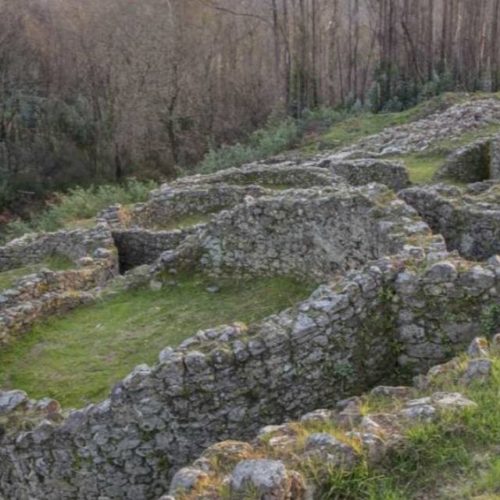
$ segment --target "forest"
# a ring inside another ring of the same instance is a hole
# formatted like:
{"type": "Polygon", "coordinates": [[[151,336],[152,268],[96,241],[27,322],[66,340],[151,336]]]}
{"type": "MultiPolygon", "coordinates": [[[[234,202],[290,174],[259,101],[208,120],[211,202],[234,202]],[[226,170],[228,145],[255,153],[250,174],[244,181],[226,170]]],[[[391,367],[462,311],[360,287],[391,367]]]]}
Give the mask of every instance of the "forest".
{"type": "Polygon", "coordinates": [[[122,181],[128,177],[163,179],[193,170],[208,152],[222,145],[236,143],[267,123],[294,122],[311,110],[340,109],[350,113],[366,109],[376,113],[401,110],[446,91],[498,91],[500,87],[500,0],[49,0],[0,0],[0,209],[21,198],[82,185],[122,181]]]}

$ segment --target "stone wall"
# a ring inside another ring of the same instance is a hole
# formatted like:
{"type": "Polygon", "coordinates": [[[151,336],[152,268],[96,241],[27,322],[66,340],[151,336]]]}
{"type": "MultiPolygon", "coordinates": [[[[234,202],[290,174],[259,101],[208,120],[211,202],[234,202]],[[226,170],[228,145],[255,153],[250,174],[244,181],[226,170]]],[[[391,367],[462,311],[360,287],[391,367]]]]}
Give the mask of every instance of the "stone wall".
{"type": "MultiPolygon", "coordinates": [[[[150,198],[146,203],[137,205],[130,215],[129,226],[137,225],[152,229],[156,228],[160,229],[170,226],[188,215],[215,213],[243,202],[246,196],[259,197],[273,192],[273,188],[279,189],[292,188],[307,188],[315,186],[330,186],[337,183],[344,183],[342,179],[323,169],[312,166],[306,167],[286,164],[282,165],[268,165],[250,164],[239,168],[232,168],[210,175],[197,175],[181,178],[152,192],[150,198]]],[[[110,213],[114,220],[120,220],[115,215],[110,213]]]]}
{"type": "Polygon", "coordinates": [[[227,327],[204,332],[175,351],[168,349],[160,355],[161,363],[153,368],[142,366],[116,387],[109,401],[72,414],[60,424],[43,422],[31,432],[10,436],[8,429],[0,444],[0,491],[10,499],[36,497],[51,499],[108,497],[113,498],[154,498],[166,489],[169,469],[186,463],[212,442],[231,436],[251,436],[261,425],[314,408],[324,396],[335,399],[379,380],[397,361],[390,354],[391,339],[383,332],[362,337],[358,334],[364,321],[371,322],[374,314],[381,307],[380,290],[393,271],[375,269],[363,279],[363,295],[359,284],[338,294],[324,286],[307,302],[247,330],[237,327],[227,327]],[[337,317],[336,326],[332,330],[331,319],[337,317]]]}
{"type": "Polygon", "coordinates": [[[339,150],[334,154],[337,159],[355,158],[378,158],[427,151],[440,146],[440,142],[461,138],[464,134],[477,131],[495,124],[500,124],[500,103],[498,99],[491,98],[471,101],[454,105],[445,110],[439,110],[432,114],[400,126],[386,128],[381,132],[370,136],[364,137],[355,143],[339,150]]]}
{"type": "Polygon", "coordinates": [[[4,345],[11,343],[18,335],[27,331],[36,323],[55,314],[66,312],[84,303],[90,302],[93,295],[86,292],[103,285],[115,276],[117,269],[116,260],[113,258],[106,261],[95,262],[79,269],[55,272],[47,270],[21,279],[14,288],[3,291],[0,295],[0,348],[4,345]]]}
{"type": "Polygon", "coordinates": [[[57,314],[62,314],[85,304],[91,303],[95,298],[93,294],[88,292],[70,289],[60,292],[46,292],[37,299],[33,299],[23,304],[17,304],[0,312],[0,348],[13,342],[21,334],[32,328],[34,324],[57,314]]]}
{"type": "Polygon", "coordinates": [[[187,216],[196,214],[205,215],[218,212],[226,208],[234,206],[242,202],[248,195],[256,197],[266,194],[266,190],[257,186],[235,186],[223,184],[200,184],[188,185],[166,184],[151,193],[150,200],[143,204],[136,205],[130,216],[129,227],[137,226],[150,229],[172,229],[187,216]]]}
{"type": "MultiPolygon", "coordinates": [[[[368,393],[338,402],[325,401],[325,406],[302,416],[301,420],[263,427],[251,442],[228,440],[212,445],[193,463],[179,470],[173,477],[168,494],[158,500],[180,500],[236,498],[287,500],[309,500],[327,497],[332,485],[330,481],[332,470],[343,471],[345,479],[336,485],[340,493],[342,483],[349,487],[349,472],[364,462],[373,470],[404,450],[412,449],[410,430],[423,423],[439,423],[445,428],[444,432],[452,432],[457,422],[449,419],[450,413],[454,415],[471,410],[485,410],[486,401],[472,401],[456,390],[465,392],[472,382],[492,387],[495,383],[493,364],[500,356],[500,332],[490,342],[484,337],[474,339],[465,353],[444,364],[433,366],[426,375],[415,377],[413,385],[377,386],[368,393]],[[311,460],[314,465],[314,474],[310,474],[311,460]]],[[[438,493],[434,498],[442,498],[438,493]]]]}
{"type": "Polygon", "coordinates": [[[466,188],[461,188],[443,185],[410,188],[399,193],[399,196],[416,209],[434,231],[444,236],[449,250],[457,250],[466,258],[481,260],[500,253],[500,183],[481,183],[471,185],[466,188]]]}
{"type": "Polygon", "coordinates": [[[438,171],[435,176],[435,180],[448,179],[466,183],[480,182],[489,179],[491,174],[490,168],[492,157],[491,138],[486,139],[482,139],[459,149],[447,158],[446,162],[438,171]]]}
{"type": "Polygon", "coordinates": [[[491,144],[491,149],[490,178],[493,180],[500,180],[500,135],[493,138],[491,144]]]}
{"type": "Polygon", "coordinates": [[[6,404],[2,414],[3,430],[0,434],[0,491],[8,500],[39,498],[58,500],[79,498],[152,499],[166,491],[172,471],[188,463],[206,447],[219,440],[250,438],[264,425],[284,421],[361,391],[379,382],[392,373],[398,360],[407,363],[416,357],[423,366],[444,360],[454,351],[460,349],[479,332],[481,319],[491,305],[497,303],[500,283],[500,262],[494,261],[488,266],[471,266],[444,253],[448,260],[432,263],[437,253],[421,249],[420,258],[384,258],[359,271],[320,287],[308,300],[246,329],[241,324],[202,331],[175,350],[167,348],[160,355],[160,363],[152,367],[142,365],[114,388],[108,401],[49,420],[32,420],[35,427],[28,431],[22,414],[27,401],[18,397],[19,404],[6,404]],[[18,431],[20,421],[25,428],[18,431]]]}
{"type": "Polygon", "coordinates": [[[18,280],[14,288],[0,292],[0,315],[8,309],[14,306],[23,304],[38,299],[46,293],[61,293],[70,290],[87,290],[106,283],[114,270],[114,263],[103,261],[97,263],[93,260],[92,265],[88,264],[77,269],[62,271],[57,271],[43,270],[35,274],[26,276],[18,280]]]}
{"type": "Polygon", "coordinates": [[[19,279],[12,288],[0,292],[0,347],[9,343],[21,333],[25,332],[36,322],[57,313],[61,313],[91,300],[91,295],[88,291],[104,285],[118,273],[118,260],[111,233],[105,225],[100,225],[91,230],[63,231],[38,235],[29,235],[13,241],[6,246],[0,248],[0,261],[5,269],[34,263],[54,255],[63,255],[75,261],[75,268],[64,271],[43,270],[37,273],[19,279]]]}
{"type": "MultiPolygon", "coordinates": [[[[332,162],[323,159],[306,161],[299,166],[292,162],[286,162],[278,164],[251,164],[238,168],[232,168],[210,175],[197,175],[181,178],[152,192],[150,200],[135,207],[125,225],[131,227],[138,226],[151,229],[171,228],[187,216],[197,214],[209,214],[233,207],[243,202],[248,195],[256,198],[286,189],[336,186],[348,183],[358,186],[378,182],[397,190],[407,187],[409,183],[407,171],[402,164],[395,162],[371,160],[332,162]]],[[[103,217],[115,227],[125,224],[125,217],[117,215],[119,211],[115,206],[103,217]]]]}
{"type": "MultiPolygon", "coordinates": [[[[481,265],[471,263],[450,255],[446,260],[440,260],[430,265],[422,272],[409,266],[396,277],[393,293],[392,307],[395,320],[394,330],[401,349],[399,364],[408,368],[421,372],[463,350],[471,339],[482,333],[483,319],[494,313],[494,308],[499,306],[500,282],[500,260],[495,257],[488,263],[481,265]]],[[[492,328],[500,328],[500,324],[493,324],[492,328]]]]}
{"type": "Polygon", "coordinates": [[[6,246],[0,247],[0,272],[11,269],[41,262],[46,258],[56,255],[66,257],[76,263],[81,258],[90,256],[99,248],[110,248],[114,245],[111,236],[107,229],[102,226],[89,230],[60,231],[52,233],[34,234],[29,234],[9,242],[6,246]]]}
{"type": "Polygon", "coordinates": [[[204,184],[227,184],[248,185],[253,184],[271,187],[305,188],[327,186],[344,182],[344,180],[321,168],[307,162],[307,166],[299,165],[293,162],[283,162],[278,164],[256,163],[248,164],[238,168],[231,168],[209,175],[197,175],[181,178],[176,183],[176,185],[191,185],[199,183],[204,184]]]}
{"type": "Polygon", "coordinates": [[[325,157],[324,155],[317,158],[304,158],[293,161],[281,161],[277,163],[270,163],[264,162],[246,165],[240,168],[233,168],[209,175],[197,175],[179,179],[175,184],[182,185],[222,183],[243,185],[252,183],[268,187],[306,188],[323,186],[324,187],[346,183],[357,186],[376,182],[383,184],[397,191],[406,187],[410,184],[407,170],[403,164],[395,161],[374,159],[370,158],[357,160],[340,160],[335,155],[325,157]]]}
{"type": "Polygon", "coordinates": [[[199,230],[199,226],[186,229],[169,231],[154,231],[143,229],[113,230],[113,237],[119,254],[120,268],[123,271],[145,264],[151,264],[156,261],[163,252],[175,249],[188,236],[199,230]]]}
{"type": "MultiPolygon", "coordinates": [[[[185,267],[200,268],[210,275],[291,275],[324,283],[306,300],[250,326],[235,324],[205,329],[182,343],[177,349],[165,348],[154,366],[141,365],[113,388],[108,399],[80,410],[62,411],[55,402],[29,401],[27,395],[18,392],[0,393],[0,496],[10,500],[155,499],[166,491],[173,473],[218,440],[253,438],[262,426],[290,419],[363,391],[392,376],[399,366],[415,373],[447,359],[479,334],[486,317],[491,319],[500,293],[500,260],[494,256],[488,263],[473,264],[447,252],[443,237],[434,234],[413,208],[380,183],[354,187],[341,183],[313,189],[267,190],[260,187],[198,184],[165,186],[132,213],[151,224],[169,223],[185,215],[227,208],[204,225],[187,231],[159,232],[118,228],[125,219],[118,208],[109,211],[123,264],[144,263],[163,253],[147,271],[147,278],[161,279],[164,271],[185,267]]],[[[95,298],[83,283],[70,290],[53,285],[53,291],[38,294],[31,302],[9,303],[5,310],[12,312],[7,327],[11,333],[44,315],[64,310],[95,298]]],[[[81,267],[71,273],[100,268],[94,260],[103,259],[102,269],[116,272],[116,255],[109,227],[100,224],[99,246],[74,251],[81,267]]],[[[458,207],[476,205],[491,216],[497,185],[472,186],[457,202],[458,207]]],[[[452,202],[435,198],[463,192],[436,188],[434,194],[435,210],[448,206],[447,218],[458,209],[452,202]]],[[[22,255],[46,255],[34,238],[20,246],[22,255]]],[[[410,201],[421,198],[417,191],[405,190],[402,196],[410,201]]]]}
{"type": "Polygon", "coordinates": [[[189,238],[174,252],[163,255],[161,259],[165,268],[193,266],[197,260],[205,272],[214,275],[291,275],[322,280],[342,270],[357,268],[369,260],[399,252],[410,237],[430,236],[429,227],[418,218],[416,212],[396,197],[383,185],[372,184],[368,186],[357,188],[344,185],[316,190],[303,190],[287,191],[272,197],[263,197],[256,199],[246,199],[245,203],[218,215],[195,237],[189,238]]]}
{"type": "Polygon", "coordinates": [[[410,185],[409,175],[405,167],[402,163],[394,161],[371,159],[349,160],[339,160],[334,157],[326,159],[319,163],[322,168],[328,168],[330,172],[343,178],[351,185],[359,186],[374,182],[383,184],[396,191],[406,188],[410,185]]]}

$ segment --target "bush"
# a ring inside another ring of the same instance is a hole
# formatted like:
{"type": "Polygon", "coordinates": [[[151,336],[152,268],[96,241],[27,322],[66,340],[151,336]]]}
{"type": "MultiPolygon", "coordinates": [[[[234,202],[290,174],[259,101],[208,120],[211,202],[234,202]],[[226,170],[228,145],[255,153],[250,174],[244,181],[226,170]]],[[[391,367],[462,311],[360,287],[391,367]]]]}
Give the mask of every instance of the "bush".
{"type": "Polygon", "coordinates": [[[150,191],[157,186],[153,181],[139,181],[131,178],[122,184],[92,186],[88,188],[77,187],[70,190],[66,193],[55,195],[56,201],[51,203],[48,209],[28,222],[20,220],[13,221],[6,226],[4,240],[20,236],[29,232],[46,232],[55,231],[78,220],[87,219],[96,216],[98,212],[115,203],[128,204],[146,201],[150,191]]]}
{"type": "Polygon", "coordinates": [[[276,124],[270,122],[265,128],[255,131],[249,138],[246,144],[239,143],[232,145],[210,150],[198,166],[197,171],[204,173],[211,173],[216,171],[233,167],[238,167],[246,163],[257,161],[276,154],[291,148],[300,137],[300,131],[298,123],[290,118],[288,118],[276,124]]]}
{"type": "MultiPolygon", "coordinates": [[[[330,127],[346,118],[348,111],[341,111],[327,107],[321,107],[314,110],[305,110],[301,122],[301,130],[306,131],[310,128],[316,126],[323,130],[329,129],[330,127]]],[[[355,102],[353,106],[352,113],[358,113],[358,107],[362,103],[355,102]]]]}

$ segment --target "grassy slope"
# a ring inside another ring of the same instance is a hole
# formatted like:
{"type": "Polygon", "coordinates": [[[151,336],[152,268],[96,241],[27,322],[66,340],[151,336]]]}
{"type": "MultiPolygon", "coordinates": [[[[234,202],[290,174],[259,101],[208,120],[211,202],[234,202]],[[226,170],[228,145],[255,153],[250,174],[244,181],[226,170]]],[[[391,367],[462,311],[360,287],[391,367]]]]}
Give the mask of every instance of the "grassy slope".
{"type": "MultiPolygon", "coordinates": [[[[408,444],[395,452],[379,467],[370,467],[364,464],[350,474],[332,470],[324,484],[321,498],[326,499],[392,500],[429,499],[463,500],[476,498],[484,500],[500,498],[500,358],[496,357],[493,378],[486,383],[467,387],[450,380],[432,389],[461,393],[478,404],[477,409],[447,414],[444,419],[436,423],[418,424],[407,432],[408,444]]],[[[367,408],[367,412],[384,411],[375,401],[374,408],[367,408]]]]}
{"type": "MultiPolygon", "coordinates": [[[[302,150],[307,153],[315,151],[319,146],[322,150],[342,148],[350,145],[365,137],[382,132],[385,128],[403,125],[422,118],[452,105],[487,97],[492,97],[500,99],[500,93],[494,94],[477,93],[472,95],[468,94],[447,94],[427,101],[413,108],[397,113],[382,113],[378,114],[364,113],[349,117],[335,125],[322,135],[309,140],[303,145],[302,150]]],[[[404,161],[408,168],[412,182],[419,183],[429,182],[434,174],[453,150],[478,138],[499,131],[500,127],[496,125],[489,125],[477,131],[467,133],[455,140],[448,140],[440,142],[427,152],[393,157],[393,159],[404,161]]]]}
{"type": "Polygon", "coordinates": [[[182,278],[177,287],[167,287],[159,292],[143,290],[124,293],[98,304],[79,309],[62,318],[56,318],[36,327],[8,349],[0,352],[0,387],[23,389],[33,398],[51,396],[67,406],[81,406],[91,401],[96,401],[106,396],[111,386],[127,374],[137,364],[155,362],[160,351],[167,346],[175,346],[200,329],[237,321],[249,323],[286,308],[307,296],[312,287],[286,278],[263,278],[250,281],[227,281],[221,283],[221,291],[215,295],[206,292],[207,281],[199,276],[182,278]]]}

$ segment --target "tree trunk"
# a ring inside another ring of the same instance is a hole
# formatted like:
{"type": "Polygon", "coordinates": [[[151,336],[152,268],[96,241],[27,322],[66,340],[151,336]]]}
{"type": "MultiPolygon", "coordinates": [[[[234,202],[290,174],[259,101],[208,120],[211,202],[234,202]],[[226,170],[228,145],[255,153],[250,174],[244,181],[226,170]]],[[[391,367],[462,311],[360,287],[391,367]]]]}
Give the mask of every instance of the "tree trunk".
{"type": "Polygon", "coordinates": [[[491,32],[490,62],[491,74],[491,84],[493,92],[498,92],[500,89],[500,75],[499,50],[499,44],[500,32],[499,28],[500,20],[500,0],[495,0],[493,6],[493,14],[491,32]]]}

